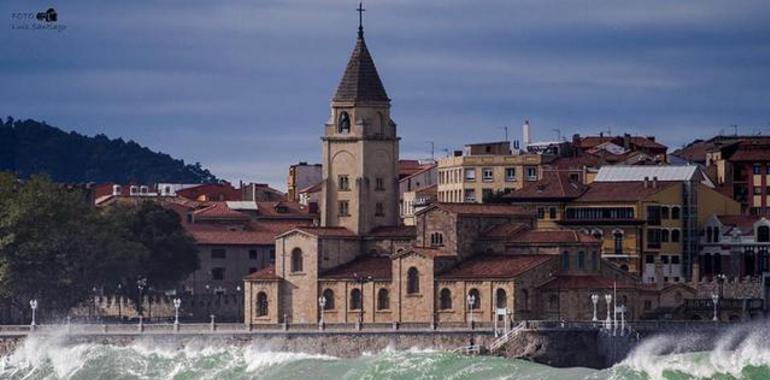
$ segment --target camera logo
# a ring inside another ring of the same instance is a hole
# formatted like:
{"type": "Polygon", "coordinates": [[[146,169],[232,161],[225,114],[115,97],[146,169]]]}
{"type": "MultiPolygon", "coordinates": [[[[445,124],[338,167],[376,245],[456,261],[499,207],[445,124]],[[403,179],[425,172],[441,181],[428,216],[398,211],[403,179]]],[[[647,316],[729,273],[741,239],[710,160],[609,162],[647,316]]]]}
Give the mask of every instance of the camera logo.
{"type": "Polygon", "coordinates": [[[44,12],[41,12],[37,13],[36,18],[37,20],[47,22],[57,22],[58,20],[58,15],[54,8],[50,8],[44,12]]]}

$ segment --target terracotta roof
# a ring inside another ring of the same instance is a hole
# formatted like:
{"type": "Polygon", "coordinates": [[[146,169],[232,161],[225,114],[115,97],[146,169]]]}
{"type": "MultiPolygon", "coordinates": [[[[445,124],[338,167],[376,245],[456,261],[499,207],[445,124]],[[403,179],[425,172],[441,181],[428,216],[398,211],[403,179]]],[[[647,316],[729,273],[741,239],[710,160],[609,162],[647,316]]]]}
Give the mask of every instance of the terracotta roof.
{"type": "Polygon", "coordinates": [[[348,63],[332,101],[390,101],[381,81],[372,58],[367,48],[362,33],[360,33],[348,63]]]}
{"type": "Polygon", "coordinates": [[[458,265],[438,277],[445,279],[507,278],[512,278],[550,261],[556,257],[551,255],[479,255],[459,263],[458,265]]]}
{"type": "MultiPolygon", "coordinates": [[[[580,138],[577,144],[581,149],[589,149],[606,142],[611,142],[622,147],[624,144],[624,136],[586,136],[580,138]]],[[[647,137],[641,136],[629,136],[629,144],[648,149],[667,149],[666,146],[656,142],[647,137]]]]}
{"type": "Polygon", "coordinates": [[[435,183],[434,185],[428,186],[415,191],[416,194],[421,195],[433,195],[433,196],[437,195],[437,186],[435,183]]]}
{"type": "Polygon", "coordinates": [[[770,145],[764,144],[755,144],[752,142],[741,142],[741,143],[737,151],[727,158],[731,161],[748,161],[752,162],[759,161],[766,161],[770,159],[770,145]]]}
{"type": "Polygon", "coordinates": [[[416,226],[383,226],[373,229],[369,234],[369,236],[380,237],[405,237],[412,238],[416,237],[416,226]]]}
{"type": "Polygon", "coordinates": [[[299,190],[299,193],[313,193],[320,192],[322,189],[322,185],[323,181],[319,181],[319,182],[313,185],[307,187],[303,189],[299,190]]]}
{"type": "Polygon", "coordinates": [[[241,220],[248,220],[249,216],[240,212],[230,209],[225,202],[215,202],[207,207],[197,210],[193,212],[195,218],[206,219],[218,219],[241,220]]]}
{"type": "Polygon", "coordinates": [[[567,229],[562,229],[546,230],[524,230],[511,237],[510,242],[515,243],[527,244],[550,243],[572,243],[601,244],[602,240],[575,230],[567,229]]]}
{"type": "Polygon", "coordinates": [[[422,169],[422,164],[421,166],[419,160],[399,160],[398,162],[399,178],[401,179],[406,178],[419,171],[422,169]]]}
{"type": "Polygon", "coordinates": [[[276,236],[284,232],[296,227],[296,223],[291,223],[254,222],[246,225],[232,226],[217,224],[187,224],[184,226],[199,245],[274,245],[276,236]]]}
{"type": "Polygon", "coordinates": [[[583,154],[577,157],[564,157],[558,158],[554,160],[548,164],[552,168],[560,170],[575,169],[582,169],[585,167],[593,167],[600,166],[603,161],[600,157],[590,154],[583,154]]]}
{"type": "Polygon", "coordinates": [[[461,215],[474,216],[493,216],[508,217],[534,215],[534,211],[520,206],[501,204],[460,203],[436,203],[436,206],[449,212],[461,215]]]}
{"type": "Polygon", "coordinates": [[[560,275],[552,280],[547,282],[538,288],[543,289],[555,290],[560,289],[612,289],[615,284],[617,285],[617,289],[635,289],[640,287],[639,285],[632,283],[617,282],[612,278],[596,275],[560,275]]]}
{"type": "MultiPolygon", "coordinates": [[[[400,179],[400,181],[404,181],[431,170],[437,167],[437,164],[433,163],[429,163],[431,164],[418,165],[420,166],[415,170],[404,177],[400,179]]],[[[410,167],[404,169],[405,172],[408,172],[414,170],[410,167]]]]}
{"type": "Polygon", "coordinates": [[[671,155],[681,158],[688,161],[701,162],[705,162],[706,158],[706,154],[708,149],[714,145],[708,142],[698,139],[692,142],[686,146],[675,151],[671,155]]]}
{"type": "Polygon", "coordinates": [[[266,280],[275,281],[281,279],[275,273],[275,266],[272,264],[262,269],[248,275],[244,279],[247,281],[262,280],[266,280]]]}
{"type": "Polygon", "coordinates": [[[392,278],[391,269],[391,258],[383,256],[362,256],[350,262],[329,270],[321,274],[318,278],[325,279],[353,279],[356,274],[363,277],[371,276],[373,279],[382,280],[388,280],[392,278]]]}
{"type": "Polygon", "coordinates": [[[586,186],[576,181],[571,180],[569,177],[570,172],[566,171],[555,171],[551,170],[542,172],[542,179],[535,182],[526,182],[522,188],[515,190],[503,197],[510,200],[525,199],[542,199],[546,198],[550,199],[554,198],[561,199],[573,199],[578,197],[586,191],[586,186]]]}
{"type": "Polygon", "coordinates": [[[504,224],[496,225],[492,227],[485,232],[483,236],[489,239],[505,239],[513,236],[521,232],[530,228],[530,226],[526,224],[520,223],[514,223],[510,224],[504,224]]]}
{"type": "Polygon", "coordinates": [[[295,229],[303,232],[320,237],[335,237],[356,238],[358,237],[354,232],[344,227],[328,227],[306,226],[300,226],[295,229]]]}
{"type": "Polygon", "coordinates": [[[313,219],[314,215],[310,214],[308,208],[297,202],[283,201],[260,201],[256,202],[258,210],[257,211],[259,217],[272,218],[278,218],[282,219],[284,218],[313,219]]]}
{"type": "Polygon", "coordinates": [[[662,190],[679,183],[680,182],[657,182],[657,186],[653,188],[650,181],[645,189],[643,181],[634,181],[632,182],[593,182],[588,188],[586,192],[575,200],[577,202],[630,202],[642,200],[662,190]]]}

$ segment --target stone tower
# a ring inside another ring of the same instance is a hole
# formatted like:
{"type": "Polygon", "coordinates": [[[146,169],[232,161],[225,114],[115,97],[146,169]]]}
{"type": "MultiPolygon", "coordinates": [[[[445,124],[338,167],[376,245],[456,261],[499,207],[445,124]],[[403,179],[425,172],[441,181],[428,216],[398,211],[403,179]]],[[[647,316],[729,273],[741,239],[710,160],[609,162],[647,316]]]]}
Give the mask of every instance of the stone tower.
{"type": "Polygon", "coordinates": [[[331,102],[331,116],[325,126],[322,157],[323,169],[323,198],[321,204],[321,224],[325,227],[345,227],[360,235],[365,235],[378,226],[394,226],[399,224],[398,168],[399,146],[395,123],[390,119],[390,101],[377,72],[375,65],[364,40],[363,30],[360,25],[356,44],[336,92],[331,102]]]}

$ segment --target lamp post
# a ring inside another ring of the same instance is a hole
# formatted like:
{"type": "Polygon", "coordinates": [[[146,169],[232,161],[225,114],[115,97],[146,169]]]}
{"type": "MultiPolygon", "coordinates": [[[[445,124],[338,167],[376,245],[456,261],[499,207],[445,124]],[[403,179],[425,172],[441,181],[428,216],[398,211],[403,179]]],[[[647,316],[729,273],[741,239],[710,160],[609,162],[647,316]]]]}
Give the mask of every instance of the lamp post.
{"type": "Polygon", "coordinates": [[[353,276],[355,282],[359,284],[360,296],[360,303],[358,323],[358,328],[360,329],[363,323],[364,313],[364,302],[363,298],[364,290],[363,285],[367,282],[373,281],[373,276],[362,276],[357,273],[354,273],[353,276]]]}
{"type": "Polygon", "coordinates": [[[599,299],[599,298],[598,294],[592,294],[591,296],[591,300],[593,304],[593,316],[592,321],[594,322],[598,321],[597,314],[597,306],[599,299]]]}
{"type": "Polygon", "coordinates": [[[141,321],[143,318],[143,292],[147,285],[147,278],[145,277],[141,277],[136,281],[138,292],[139,297],[138,301],[137,306],[140,319],[141,321]]]}
{"type": "Polygon", "coordinates": [[[236,302],[238,303],[237,310],[238,315],[236,320],[240,320],[243,316],[243,312],[241,310],[244,299],[242,296],[242,290],[241,286],[236,286],[236,302]]]}
{"type": "Polygon", "coordinates": [[[173,304],[175,308],[175,319],[174,323],[175,329],[177,329],[178,331],[179,323],[179,309],[181,305],[181,300],[180,298],[176,298],[173,300],[173,304]]]}
{"type": "Polygon", "coordinates": [[[122,292],[122,283],[118,283],[117,285],[118,293],[118,316],[119,322],[122,321],[122,299],[123,301],[122,292]]]}
{"type": "Polygon", "coordinates": [[[38,307],[38,302],[35,298],[29,301],[29,302],[31,309],[32,312],[31,323],[30,325],[32,330],[34,330],[36,326],[36,310],[38,307]]]}
{"type": "Polygon", "coordinates": [[[318,298],[319,312],[319,330],[323,330],[324,328],[324,314],[325,306],[327,301],[325,297],[323,295],[318,298]]]}
{"type": "Polygon", "coordinates": [[[469,321],[470,329],[474,328],[473,312],[473,308],[474,306],[476,301],[476,297],[473,295],[468,294],[467,298],[467,302],[469,306],[469,321]]]}
{"type": "Polygon", "coordinates": [[[621,304],[621,305],[617,307],[618,311],[621,315],[621,328],[620,335],[622,336],[624,335],[625,325],[625,317],[626,308],[624,304],[621,304]]]}
{"type": "Polygon", "coordinates": [[[98,290],[96,286],[92,286],[92,300],[93,312],[93,316],[96,321],[100,320],[99,319],[97,311],[97,292],[98,290]]]}
{"type": "Polygon", "coordinates": [[[611,328],[612,321],[611,316],[611,311],[612,295],[610,294],[605,294],[605,299],[607,307],[607,315],[605,323],[608,330],[611,328]]]}
{"type": "Polygon", "coordinates": [[[715,321],[715,322],[719,320],[718,315],[718,308],[719,294],[715,293],[712,293],[711,298],[712,298],[713,306],[713,321],[715,321]]]}

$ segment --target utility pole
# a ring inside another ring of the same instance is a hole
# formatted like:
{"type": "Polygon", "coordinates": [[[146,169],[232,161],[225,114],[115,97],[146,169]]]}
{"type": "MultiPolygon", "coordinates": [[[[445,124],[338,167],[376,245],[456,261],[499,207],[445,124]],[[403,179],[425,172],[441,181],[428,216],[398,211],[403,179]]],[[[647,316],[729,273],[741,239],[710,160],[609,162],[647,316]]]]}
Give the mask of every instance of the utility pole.
{"type": "Polygon", "coordinates": [[[508,126],[504,126],[503,128],[505,132],[505,140],[506,142],[509,141],[508,130],[508,126]]]}
{"type": "Polygon", "coordinates": [[[435,161],[435,142],[433,141],[427,141],[427,143],[429,143],[431,147],[431,160],[434,161],[435,161]]]}
{"type": "Polygon", "coordinates": [[[734,136],[738,136],[738,128],[737,124],[732,124],[731,126],[734,130],[734,136]]]}

